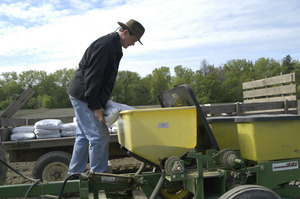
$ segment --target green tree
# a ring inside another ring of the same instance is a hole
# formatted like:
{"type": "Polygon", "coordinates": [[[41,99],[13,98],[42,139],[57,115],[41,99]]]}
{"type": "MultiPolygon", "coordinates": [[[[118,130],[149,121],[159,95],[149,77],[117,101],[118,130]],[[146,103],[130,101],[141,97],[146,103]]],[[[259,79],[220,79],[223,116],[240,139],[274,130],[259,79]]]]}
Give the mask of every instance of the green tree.
{"type": "Polygon", "coordinates": [[[18,76],[16,72],[5,72],[1,74],[2,78],[4,84],[11,81],[16,81],[17,83],[18,79],[18,76]]]}
{"type": "Polygon", "coordinates": [[[193,87],[194,81],[194,71],[193,73],[192,69],[183,67],[180,65],[179,65],[174,68],[175,73],[175,77],[172,78],[172,82],[171,87],[174,87],[176,85],[188,84],[191,87],[193,87]]]}
{"type": "Polygon", "coordinates": [[[0,109],[4,110],[13,100],[12,97],[15,94],[20,94],[24,91],[21,87],[18,82],[18,77],[16,72],[6,72],[1,74],[2,77],[0,83],[1,84],[0,87],[0,109]]]}
{"type": "Polygon", "coordinates": [[[33,88],[38,84],[45,73],[44,71],[28,70],[30,71],[24,71],[19,74],[19,80],[20,84],[24,89],[29,88],[33,88]]]}
{"type": "Polygon", "coordinates": [[[66,92],[66,90],[72,79],[74,75],[75,71],[74,69],[68,69],[70,70],[64,69],[60,70],[58,70],[53,73],[55,86],[53,91],[53,95],[52,96],[55,103],[54,105],[57,109],[58,108],[72,107],[69,97],[66,92]]]}
{"type": "Polygon", "coordinates": [[[221,81],[217,79],[216,71],[213,66],[210,66],[205,68],[206,72],[203,71],[203,68],[197,71],[196,72],[195,77],[195,81],[196,83],[194,88],[193,89],[197,99],[200,104],[215,103],[221,102],[221,96],[220,98],[222,88],[221,87],[221,81]]]}
{"type": "Polygon", "coordinates": [[[75,69],[69,69],[63,68],[65,69],[58,70],[54,72],[55,80],[56,85],[62,87],[66,88],[70,83],[75,73],[75,69]]]}
{"type": "Polygon", "coordinates": [[[152,98],[152,102],[153,100],[154,104],[158,104],[158,100],[157,97],[160,93],[160,92],[170,89],[171,77],[170,71],[168,67],[160,67],[162,68],[157,68],[153,70],[152,75],[152,80],[150,83],[150,91],[152,98]]]}
{"type": "MultiPolygon", "coordinates": [[[[242,87],[243,82],[279,75],[281,73],[287,73],[296,72],[297,98],[300,99],[300,61],[292,59],[290,55],[288,55],[282,59],[281,64],[273,59],[263,57],[256,60],[254,66],[251,61],[243,59],[230,60],[217,68],[209,64],[205,59],[201,63],[200,69],[195,72],[188,68],[178,65],[174,69],[175,74],[172,78],[169,67],[154,68],[153,72],[142,79],[137,73],[128,71],[120,71],[118,75],[112,95],[112,98],[117,102],[124,103],[130,105],[149,105],[158,104],[157,96],[163,91],[170,89],[175,85],[187,84],[191,87],[200,103],[238,102],[243,100],[242,87]]],[[[0,75],[0,109],[5,109],[12,101],[13,94],[21,94],[25,89],[30,88],[35,89],[35,94],[23,108],[60,108],[71,107],[70,101],[66,93],[66,89],[74,75],[75,69],[64,69],[48,74],[44,71],[37,71],[31,70],[19,73],[19,75],[15,72],[5,72],[0,75]]]]}
{"type": "Polygon", "coordinates": [[[38,96],[38,100],[39,106],[38,104],[39,108],[49,108],[53,107],[53,97],[50,96],[46,94],[38,96]]]}
{"type": "Polygon", "coordinates": [[[294,71],[292,72],[295,72],[295,76],[297,88],[297,99],[300,99],[300,62],[297,60],[295,60],[293,61],[294,65],[294,71]]]}
{"type": "Polygon", "coordinates": [[[287,55],[283,58],[282,63],[282,69],[284,74],[286,74],[291,73],[294,69],[294,63],[291,56],[289,55],[287,55]]]}
{"type": "Polygon", "coordinates": [[[39,90],[38,87],[37,87],[43,77],[47,75],[48,74],[44,71],[28,70],[30,71],[24,71],[19,74],[19,83],[20,85],[24,90],[28,88],[32,88],[35,92],[35,93],[29,100],[22,108],[25,109],[32,109],[39,108],[38,98],[39,94],[39,90]]]}
{"type": "Polygon", "coordinates": [[[280,75],[282,69],[281,68],[280,63],[272,59],[262,57],[255,61],[253,68],[254,71],[252,77],[254,80],[259,79],[265,78],[266,77],[270,77],[278,75],[280,75]]]}
{"type": "Polygon", "coordinates": [[[48,74],[44,71],[36,73],[38,80],[39,78],[38,83],[33,86],[33,88],[36,92],[36,100],[39,108],[64,108],[71,107],[71,104],[68,96],[66,92],[66,90],[72,79],[75,72],[75,70],[73,69],[61,69],[63,70],[58,70],[53,73],[48,74]]]}
{"type": "Polygon", "coordinates": [[[112,99],[116,101],[117,102],[132,105],[140,104],[141,102],[140,94],[142,93],[141,80],[140,76],[137,73],[128,71],[120,71],[118,74],[114,87],[112,94],[112,99]]]}
{"type": "Polygon", "coordinates": [[[141,98],[143,99],[141,104],[139,105],[152,105],[157,103],[156,98],[154,102],[151,95],[151,83],[153,78],[152,74],[147,75],[146,77],[142,78],[141,83],[142,94],[141,98]]]}
{"type": "Polygon", "coordinates": [[[56,88],[57,86],[55,82],[55,75],[52,74],[48,75],[46,73],[42,75],[40,81],[36,86],[39,104],[39,108],[54,108],[56,104],[52,96],[54,96],[56,93],[56,88]],[[49,100],[47,99],[51,98],[51,100],[49,100]],[[45,97],[47,100],[44,100],[45,97]],[[45,101],[47,102],[44,102],[45,101]]]}
{"type": "Polygon", "coordinates": [[[248,61],[244,59],[242,60],[231,60],[224,64],[225,78],[225,80],[222,85],[223,85],[224,97],[224,102],[241,102],[243,99],[243,94],[242,83],[251,80],[251,73],[253,66],[253,65],[252,61],[248,61]]]}

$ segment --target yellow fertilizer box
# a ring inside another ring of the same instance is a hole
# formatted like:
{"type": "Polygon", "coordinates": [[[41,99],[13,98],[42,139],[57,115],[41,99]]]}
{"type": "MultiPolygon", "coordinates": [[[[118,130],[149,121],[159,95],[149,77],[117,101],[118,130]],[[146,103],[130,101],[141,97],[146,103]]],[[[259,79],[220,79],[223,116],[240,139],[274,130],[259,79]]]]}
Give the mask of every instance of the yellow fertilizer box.
{"type": "Polygon", "coordinates": [[[170,108],[141,109],[122,111],[119,116],[118,123],[118,140],[120,144],[132,153],[140,157],[157,165],[159,165],[161,160],[173,156],[178,156],[182,155],[190,149],[195,147],[197,143],[197,109],[194,107],[174,107],[170,108]]]}
{"type": "Polygon", "coordinates": [[[248,116],[238,117],[234,120],[237,124],[238,133],[240,149],[242,158],[258,162],[261,162],[273,160],[300,158],[300,116],[296,115],[258,115],[254,116],[248,116]]]}
{"type": "Polygon", "coordinates": [[[238,137],[237,126],[235,122],[235,116],[223,116],[221,117],[207,117],[207,120],[214,135],[221,150],[229,148],[233,150],[239,150],[239,141],[238,137]]]}

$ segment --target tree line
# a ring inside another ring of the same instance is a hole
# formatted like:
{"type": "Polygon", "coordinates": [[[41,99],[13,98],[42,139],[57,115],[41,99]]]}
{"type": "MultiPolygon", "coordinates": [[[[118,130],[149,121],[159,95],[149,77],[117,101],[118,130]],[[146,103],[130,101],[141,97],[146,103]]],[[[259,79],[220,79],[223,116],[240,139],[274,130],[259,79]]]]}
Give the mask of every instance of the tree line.
{"type": "MultiPolygon", "coordinates": [[[[152,73],[142,78],[138,73],[129,71],[119,71],[113,91],[111,96],[114,101],[132,106],[139,105],[152,105],[159,104],[157,98],[160,92],[173,88],[176,85],[187,84],[191,87],[195,94],[197,99],[200,104],[215,103],[242,102],[243,98],[242,82],[244,82],[295,72],[296,74],[297,96],[299,100],[300,94],[300,62],[297,60],[293,60],[291,56],[287,55],[281,61],[276,61],[271,58],[260,58],[254,62],[244,59],[238,59],[230,60],[218,67],[209,64],[206,60],[202,60],[197,71],[179,65],[174,68],[175,75],[172,76],[169,68],[164,66],[154,69],[152,73]]],[[[66,93],[66,89],[74,75],[76,69],[63,69],[49,74],[44,71],[29,70],[18,74],[15,72],[5,72],[0,75],[0,110],[4,110],[12,101],[13,94],[21,94],[26,88],[32,88],[35,92],[32,98],[22,107],[23,109],[54,108],[68,108],[72,107],[69,99],[66,93]]]]}

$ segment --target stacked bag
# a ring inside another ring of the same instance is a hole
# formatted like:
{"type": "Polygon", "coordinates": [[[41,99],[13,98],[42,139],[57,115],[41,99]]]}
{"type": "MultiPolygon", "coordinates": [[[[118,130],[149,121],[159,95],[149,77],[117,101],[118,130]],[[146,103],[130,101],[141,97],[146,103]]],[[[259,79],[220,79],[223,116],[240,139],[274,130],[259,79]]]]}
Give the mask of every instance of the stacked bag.
{"type": "MultiPolygon", "coordinates": [[[[77,125],[75,116],[72,123],[63,124],[61,120],[57,119],[46,119],[36,122],[34,126],[25,126],[15,127],[12,131],[11,140],[22,140],[35,139],[35,138],[39,139],[48,138],[71,137],[76,135],[76,129],[77,125]]],[[[127,105],[114,102],[112,100],[108,100],[105,110],[108,115],[104,117],[110,133],[117,133],[117,125],[116,121],[118,120],[119,114],[122,111],[135,109],[132,107],[127,105]]]]}
{"type": "Polygon", "coordinates": [[[62,125],[62,121],[58,119],[46,119],[44,120],[43,120],[36,122],[34,126],[35,128],[34,133],[36,134],[36,138],[38,139],[45,138],[57,138],[61,137],[60,132],[60,125],[62,125]]]}
{"type": "Polygon", "coordinates": [[[61,124],[60,127],[60,132],[62,137],[71,137],[76,135],[76,129],[77,125],[74,121],[74,123],[61,124]]]}
{"type": "Polygon", "coordinates": [[[19,126],[21,127],[16,127],[12,129],[12,133],[10,137],[12,141],[22,140],[35,139],[36,137],[35,133],[34,132],[34,126],[19,126]]]}
{"type": "Polygon", "coordinates": [[[76,135],[76,123],[71,123],[63,124],[61,120],[55,119],[44,119],[46,120],[41,120],[37,122],[36,122],[34,126],[24,126],[16,127],[12,129],[12,133],[10,137],[10,140],[15,141],[22,140],[35,139],[52,138],[67,137],[71,137],[76,135]]]}

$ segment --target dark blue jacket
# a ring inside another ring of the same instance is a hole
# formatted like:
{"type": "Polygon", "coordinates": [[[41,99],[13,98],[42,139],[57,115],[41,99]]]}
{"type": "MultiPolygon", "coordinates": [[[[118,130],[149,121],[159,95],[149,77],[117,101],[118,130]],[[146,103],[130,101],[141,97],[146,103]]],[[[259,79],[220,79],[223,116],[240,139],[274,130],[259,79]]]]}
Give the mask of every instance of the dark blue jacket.
{"type": "Polygon", "coordinates": [[[111,94],[117,75],[118,71],[119,63],[123,55],[122,51],[122,47],[120,43],[120,38],[117,32],[115,32],[102,37],[101,37],[95,41],[88,47],[83,56],[79,64],[79,68],[77,69],[73,78],[67,90],[68,94],[82,101],[86,102],[91,110],[97,110],[95,109],[105,108],[107,102],[111,94]]]}

